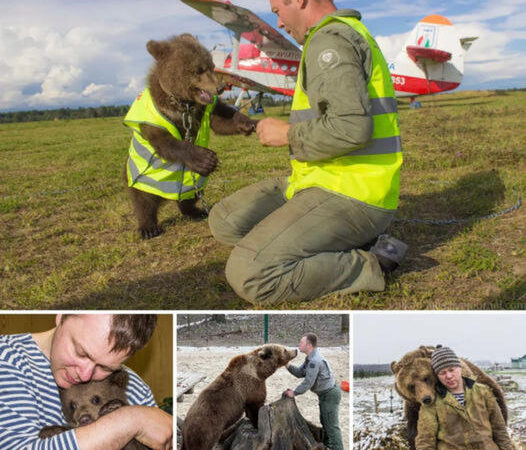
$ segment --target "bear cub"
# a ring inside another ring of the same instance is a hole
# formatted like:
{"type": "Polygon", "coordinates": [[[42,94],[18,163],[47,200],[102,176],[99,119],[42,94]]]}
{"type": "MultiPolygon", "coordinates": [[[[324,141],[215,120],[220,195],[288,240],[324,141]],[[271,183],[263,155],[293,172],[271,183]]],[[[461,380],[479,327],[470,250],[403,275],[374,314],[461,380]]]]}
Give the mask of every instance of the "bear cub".
{"type": "Polygon", "coordinates": [[[182,214],[194,219],[207,217],[207,211],[196,206],[209,175],[216,169],[218,162],[217,154],[208,148],[208,139],[210,128],[217,134],[227,135],[238,134],[248,135],[255,131],[257,121],[251,119],[219,100],[217,95],[222,87],[215,72],[211,54],[191,34],[183,34],[167,40],[158,41],[150,40],[147,44],[147,49],[155,61],[150,71],[145,89],[136,99],[124,120],[125,125],[131,128],[134,133],[125,170],[125,177],[142,239],[150,239],[162,233],[156,217],[159,207],[165,200],[175,200],[182,214]]]}
{"type": "MultiPolygon", "coordinates": [[[[123,406],[127,405],[126,394],[126,387],[128,383],[128,374],[123,368],[114,372],[102,381],[93,381],[74,385],[67,389],[60,389],[60,395],[63,413],[69,426],[45,426],[40,432],[40,438],[47,438],[71,429],[91,424],[99,418],[123,406]]],[[[122,450],[150,450],[148,447],[133,439],[122,450]]]]}

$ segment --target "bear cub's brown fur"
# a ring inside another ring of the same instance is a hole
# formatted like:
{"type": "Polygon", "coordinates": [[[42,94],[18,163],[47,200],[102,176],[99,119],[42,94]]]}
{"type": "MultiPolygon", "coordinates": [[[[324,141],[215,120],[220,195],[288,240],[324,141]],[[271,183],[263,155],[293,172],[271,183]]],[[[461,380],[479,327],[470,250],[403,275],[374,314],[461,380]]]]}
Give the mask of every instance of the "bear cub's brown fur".
{"type": "MultiPolygon", "coordinates": [[[[216,169],[218,162],[217,155],[212,150],[193,144],[198,132],[206,106],[213,101],[213,96],[218,93],[219,85],[211,55],[194,37],[188,34],[183,34],[167,40],[159,41],[150,40],[147,44],[147,49],[155,60],[148,77],[148,84],[154,104],[161,114],[176,126],[183,139],[179,141],[162,128],[145,124],[140,125],[141,133],[151,144],[160,158],[172,163],[181,163],[194,172],[206,177],[216,169]],[[190,140],[185,140],[185,131],[188,127],[190,132],[190,140]],[[183,124],[183,112],[186,117],[183,124]]],[[[162,233],[157,220],[158,209],[164,198],[130,187],[129,190],[142,239],[149,239],[162,233]]],[[[210,123],[211,129],[218,134],[241,134],[248,135],[254,131],[257,122],[238,112],[233,108],[218,100],[211,116],[210,123]]],[[[195,219],[206,217],[207,213],[196,206],[197,197],[177,202],[181,213],[195,219]]]]}
{"type": "MultiPolygon", "coordinates": [[[[94,422],[99,418],[127,404],[126,393],[126,388],[128,381],[128,373],[123,369],[114,372],[102,381],[93,381],[74,385],[67,389],[60,389],[60,395],[63,413],[69,426],[46,426],[40,432],[40,438],[47,438],[68,430],[74,428],[84,426],[94,422]]],[[[148,450],[148,447],[133,439],[122,450],[148,450]]]]}
{"type": "Polygon", "coordinates": [[[297,356],[297,350],[288,350],[283,346],[275,344],[267,344],[246,354],[239,355],[233,358],[224,372],[217,377],[210,385],[203,390],[188,411],[182,427],[183,437],[183,450],[211,450],[220,439],[222,432],[239,420],[242,416],[244,411],[253,424],[257,427],[259,409],[264,405],[266,397],[266,389],[265,380],[281,367],[297,356]]]}
{"type": "MultiPolygon", "coordinates": [[[[438,378],[433,371],[431,364],[431,354],[437,347],[421,345],[417,350],[406,353],[400,360],[391,362],[391,369],[395,376],[395,389],[404,400],[405,417],[407,421],[407,435],[411,450],[415,448],[414,442],[417,434],[418,417],[420,405],[434,403],[437,393],[438,378]]],[[[503,392],[496,381],[468,360],[460,358],[462,369],[462,376],[474,379],[479,383],[487,385],[492,391],[502,412],[505,421],[507,421],[507,409],[503,392]]]]}

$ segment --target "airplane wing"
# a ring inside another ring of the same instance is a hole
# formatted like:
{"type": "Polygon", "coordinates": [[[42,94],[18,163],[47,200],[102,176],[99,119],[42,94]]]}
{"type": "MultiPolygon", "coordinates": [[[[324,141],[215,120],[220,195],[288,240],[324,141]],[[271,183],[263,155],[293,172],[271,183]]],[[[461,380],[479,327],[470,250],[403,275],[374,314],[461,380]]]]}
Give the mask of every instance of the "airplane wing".
{"type": "Polygon", "coordinates": [[[215,71],[222,82],[227,85],[231,85],[243,88],[249,90],[257,91],[272,94],[283,94],[276,90],[248,78],[241,76],[236,73],[229,71],[225,69],[216,67],[215,71]]]}
{"type": "Polygon", "coordinates": [[[192,7],[222,25],[243,37],[260,48],[271,47],[290,51],[297,55],[298,61],[302,51],[275,29],[249,10],[232,4],[224,0],[181,0],[186,4],[192,7]]]}

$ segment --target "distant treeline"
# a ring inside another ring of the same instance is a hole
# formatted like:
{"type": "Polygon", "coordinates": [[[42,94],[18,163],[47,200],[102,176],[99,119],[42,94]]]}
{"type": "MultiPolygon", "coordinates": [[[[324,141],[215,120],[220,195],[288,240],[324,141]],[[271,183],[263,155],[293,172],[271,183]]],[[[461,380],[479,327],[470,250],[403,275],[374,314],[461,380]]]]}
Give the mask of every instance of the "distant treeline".
{"type": "Polygon", "coordinates": [[[389,375],[393,375],[389,364],[355,364],[353,368],[353,378],[366,378],[382,376],[389,375]]]}
{"type": "Polygon", "coordinates": [[[75,109],[69,108],[64,108],[49,110],[34,110],[0,113],[0,123],[25,122],[51,120],[76,119],[124,116],[127,112],[130,105],[122,105],[120,106],[79,107],[75,109]]]}

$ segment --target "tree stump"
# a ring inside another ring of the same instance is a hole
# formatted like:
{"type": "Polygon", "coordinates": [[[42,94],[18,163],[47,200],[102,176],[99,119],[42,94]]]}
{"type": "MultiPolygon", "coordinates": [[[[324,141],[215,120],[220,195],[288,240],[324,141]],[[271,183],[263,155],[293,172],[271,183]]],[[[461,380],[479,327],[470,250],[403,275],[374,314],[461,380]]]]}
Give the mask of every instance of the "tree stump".
{"type": "Polygon", "coordinates": [[[274,403],[261,407],[258,414],[258,429],[256,430],[248,419],[244,418],[236,427],[233,433],[224,441],[223,448],[231,450],[310,450],[327,448],[321,444],[322,438],[322,429],[310,423],[301,415],[293,398],[284,397],[274,403]]]}

